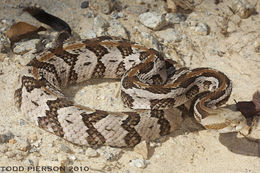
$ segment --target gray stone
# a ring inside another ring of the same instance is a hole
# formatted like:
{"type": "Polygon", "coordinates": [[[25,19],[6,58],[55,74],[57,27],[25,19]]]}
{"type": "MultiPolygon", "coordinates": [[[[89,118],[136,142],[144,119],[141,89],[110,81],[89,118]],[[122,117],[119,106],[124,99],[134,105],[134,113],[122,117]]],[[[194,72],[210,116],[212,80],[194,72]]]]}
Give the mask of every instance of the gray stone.
{"type": "Polygon", "coordinates": [[[246,0],[232,0],[232,10],[237,14],[243,19],[247,18],[255,12],[255,6],[250,3],[246,0]]]}
{"type": "Polygon", "coordinates": [[[60,150],[66,153],[72,153],[72,150],[67,146],[65,144],[61,144],[60,150]]]}
{"type": "Polygon", "coordinates": [[[20,126],[26,125],[28,123],[23,119],[19,119],[19,122],[20,126]]]}
{"type": "Polygon", "coordinates": [[[111,20],[110,23],[110,27],[108,29],[108,33],[109,35],[123,38],[128,39],[128,34],[124,26],[118,21],[114,19],[115,20],[111,20]]]}
{"type": "Polygon", "coordinates": [[[90,30],[85,34],[87,35],[85,35],[87,39],[97,38],[95,37],[97,37],[96,33],[92,30],[90,30]]]}
{"type": "Polygon", "coordinates": [[[173,43],[181,41],[181,35],[172,28],[168,28],[168,29],[160,31],[156,33],[158,37],[163,39],[165,41],[163,42],[169,43],[173,43]]]}
{"type": "Polygon", "coordinates": [[[159,30],[165,26],[166,26],[167,23],[165,19],[165,16],[156,12],[147,12],[145,13],[144,13],[140,15],[139,16],[139,20],[142,24],[151,29],[155,30],[159,30]]]}
{"type": "Polygon", "coordinates": [[[111,18],[116,19],[124,17],[124,13],[123,12],[119,12],[116,11],[112,12],[111,17],[111,18]]]}
{"type": "Polygon", "coordinates": [[[112,0],[100,0],[100,4],[101,12],[105,14],[110,14],[112,11],[114,6],[114,2],[116,1],[112,0]]]}
{"type": "Polygon", "coordinates": [[[7,143],[10,139],[14,138],[14,134],[12,132],[8,131],[8,132],[4,134],[0,134],[0,143],[7,143]]]}
{"type": "Polygon", "coordinates": [[[98,16],[94,18],[94,22],[93,27],[94,32],[98,35],[97,36],[105,35],[106,32],[109,26],[109,22],[106,21],[108,20],[105,20],[102,16],[98,15],[98,16]]]}
{"type": "Polygon", "coordinates": [[[148,47],[150,47],[155,49],[156,50],[161,51],[163,50],[163,46],[162,45],[154,36],[149,33],[145,32],[141,32],[141,37],[142,35],[141,39],[143,40],[139,41],[143,43],[148,47]]]}
{"type": "Polygon", "coordinates": [[[196,33],[200,35],[203,35],[204,36],[209,34],[210,30],[209,26],[205,23],[203,23],[199,22],[201,23],[196,23],[195,25],[191,27],[194,31],[196,33]]]}
{"type": "Polygon", "coordinates": [[[23,137],[23,139],[19,138],[18,140],[17,138],[15,145],[18,150],[25,152],[29,151],[30,147],[30,143],[29,143],[27,138],[24,139],[23,137]]]}
{"type": "Polygon", "coordinates": [[[83,8],[88,8],[89,6],[89,1],[84,1],[82,2],[80,7],[83,8]]]}
{"type": "Polygon", "coordinates": [[[31,51],[35,52],[36,51],[36,47],[37,43],[41,40],[37,39],[34,39],[30,40],[22,42],[15,43],[15,48],[14,46],[13,52],[16,54],[20,54],[27,53],[25,52],[31,51]]]}
{"type": "Polygon", "coordinates": [[[95,149],[89,148],[88,148],[85,153],[88,158],[98,157],[99,155],[99,154],[95,149]]]}
{"type": "Polygon", "coordinates": [[[171,13],[167,13],[165,17],[167,24],[171,25],[175,24],[179,24],[180,22],[185,21],[185,16],[184,16],[180,14],[171,13]]]}
{"type": "Polygon", "coordinates": [[[104,147],[102,148],[98,151],[98,152],[105,157],[106,160],[113,161],[118,160],[121,153],[122,153],[122,149],[118,148],[104,147]]]}

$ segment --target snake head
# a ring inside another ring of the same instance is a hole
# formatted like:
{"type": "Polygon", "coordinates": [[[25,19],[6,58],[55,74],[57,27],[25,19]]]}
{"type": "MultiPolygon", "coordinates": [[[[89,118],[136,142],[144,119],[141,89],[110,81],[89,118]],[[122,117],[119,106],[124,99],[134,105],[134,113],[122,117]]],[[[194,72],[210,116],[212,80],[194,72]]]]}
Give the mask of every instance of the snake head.
{"type": "Polygon", "coordinates": [[[212,129],[216,130],[221,133],[235,132],[239,132],[244,130],[244,129],[248,128],[248,126],[246,122],[246,118],[238,111],[234,111],[228,108],[217,108],[219,109],[215,110],[210,114],[206,117],[202,119],[200,123],[206,128],[208,129],[212,129]]]}

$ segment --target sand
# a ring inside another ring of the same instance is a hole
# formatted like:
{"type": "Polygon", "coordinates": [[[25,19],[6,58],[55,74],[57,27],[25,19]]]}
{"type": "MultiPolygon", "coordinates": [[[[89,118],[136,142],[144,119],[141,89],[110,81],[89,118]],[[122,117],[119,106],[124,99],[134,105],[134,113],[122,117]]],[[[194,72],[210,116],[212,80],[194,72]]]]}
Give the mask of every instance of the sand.
{"type": "MultiPolygon", "coordinates": [[[[39,128],[26,121],[22,113],[18,111],[14,105],[13,96],[19,75],[22,75],[23,66],[34,57],[34,48],[29,48],[28,52],[21,55],[9,53],[0,53],[0,137],[7,139],[0,144],[0,172],[8,172],[9,166],[13,173],[16,166],[20,166],[25,169],[21,172],[31,172],[39,166],[39,172],[44,172],[44,166],[52,166],[51,168],[62,166],[73,166],[74,172],[110,172],[123,172],[127,173],[142,172],[186,172],[201,173],[205,172],[242,173],[257,173],[260,169],[260,131],[259,116],[255,118],[251,133],[248,139],[237,133],[224,134],[204,129],[191,117],[185,114],[183,122],[177,130],[169,135],[150,144],[148,157],[145,156],[146,149],[145,144],[140,145],[140,149],[119,149],[108,147],[103,147],[96,149],[74,145],[39,128]]],[[[234,104],[234,101],[251,100],[253,93],[260,89],[260,58],[259,53],[260,39],[260,19],[259,14],[254,14],[245,19],[241,19],[237,14],[232,15],[227,6],[232,6],[231,2],[222,2],[217,5],[212,1],[205,1],[198,3],[190,14],[186,14],[187,19],[173,25],[164,27],[159,31],[150,30],[138,21],[138,15],[148,9],[164,13],[166,12],[159,7],[165,5],[163,1],[156,2],[145,0],[141,1],[121,1],[123,7],[122,11],[124,15],[115,20],[119,21],[130,34],[126,34],[118,28],[119,34],[148,47],[159,48],[163,46],[163,52],[166,56],[175,60],[181,64],[191,68],[202,67],[212,67],[224,72],[233,82],[233,92],[227,104],[234,104]],[[170,29],[176,31],[181,39],[168,42],[164,41],[172,31],[163,32],[170,29]],[[208,25],[208,30],[195,30],[202,23],[208,25]],[[225,20],[228,16],[228,22],[227,26],[225,20]]],[[[103,16],[108,22],[113,14],[102,14],[103,6],[99,7],[100,1],[90,1],[90,7],[82,9],[80,5],[82,1],[77,0],[73,1],[65,0],[61,1],[43,0],[37,4],[46,11],[65,20],[71,27],[74,33],[84,39],[94,33],[98,35],[97,31],[93,31],[94,16],[103,16]]],[[[119,81],[95,80],[76,87],[70,88],[70,96],[74,98],[75,102],[93,108],[114,111],[130,110],[123,105],[118,95],[120,88],[119,81]]],[[[12,19],[16,22],[23,21],[38,26],[42,25],[26,13],[22,13],[19,5],[38,1],[21,0],[13,2],[7,1],[0,1],[0,10],[1,28],[9,28],[12,19]]],[[[260,3],[255,6],[257,12],[260,12],[260,3]]],[[[31,39],[28,44],[34,45],[31,39]]],[[[254,0],[249,2],[256,4],[254,0]]]]}

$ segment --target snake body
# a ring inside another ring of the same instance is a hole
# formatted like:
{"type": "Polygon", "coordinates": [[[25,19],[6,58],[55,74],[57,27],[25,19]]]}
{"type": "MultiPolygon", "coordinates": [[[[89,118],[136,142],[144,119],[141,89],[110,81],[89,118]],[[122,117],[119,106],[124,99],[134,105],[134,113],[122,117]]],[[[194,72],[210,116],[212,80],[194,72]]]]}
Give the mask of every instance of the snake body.
{"type": "Polygon", "coordinates": [[[15,92],[15,100],[18,107],[27,118],[38,126],[63,138],[75,144],[93,146],[106,145],[118,147],[132,147],[144,140],[153,140],[161,136],[169,134],[176,128],[174,124],[174,114],[181,111],[177,107],[191,100],[193,101],[194,116],[197,121],[205,127],[209,129],[215,129],[223,132],[238,131],[242,129],[245,124],[245,119],[241,116],[233,116],[225,115],[222,110],[217,108],[226,102],[230,96],[232,88],[231,82],[225,74],[214,69],[208,68],[202,68],[190,69],[183,67],[178,67],[175,61],[165,59],[162,54],[155,50],[144,47],[128,41],[110,37],[101,37],[93,39],[80,41],[71,45],[65,46],[61,49],[46,51],[37,57],[32,59],[27,65],[24,73],[20,78],[20,83],[18,88],[15,92]],[[121,98],[126,105],[133,109],[133,112],[111,112],[91,109],[74,103],[66,98],[62,91],[66,87],[92,78],[116,78],[121,79],[121,98]]]}

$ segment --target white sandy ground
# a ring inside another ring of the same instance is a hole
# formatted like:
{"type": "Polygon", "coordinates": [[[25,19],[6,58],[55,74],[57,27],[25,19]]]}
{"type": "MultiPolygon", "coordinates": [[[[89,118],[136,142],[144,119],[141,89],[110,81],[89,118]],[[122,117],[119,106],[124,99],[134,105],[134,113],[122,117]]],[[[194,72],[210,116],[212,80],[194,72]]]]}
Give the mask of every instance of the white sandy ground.
{"type": "MultiPolygon", "coordinates": [[[[138,168],[132,165],[130,160],[142,159],[142,155],[130,149],[114,149],[106,146],[100,149],[87,149],[87,147],[79,147],[67,142],[24,121],[23,115],[15,108],[13,98],[16,82],[25,62],[33,57],[30,52],[22,56],[18,55],[9,56],[0,53],[0,135],[10,131],[15,135],[15,143],[12,139],[9,143],[0,144],[0,166],[27,166],[34,165],[59,166],[63,165],[86,166],[90,168],[89,172],[122,172],[126,173],[147,172],[185,173],[189,172],[198,173],[218,172],[229,173],[256,173],[260,171],[260,126],[258,118],[250,136],[259,140],[248,140],[237,134],[220,134],[214,131],[206,130],[196,123],[194,119],[186,115],[184,121],[175,132],[157,143],[155,148],[150,150],[146,168],[138,168]],[[114,153],[118,158],[107,160],[107,153],[114,153]],[[28,139],[30,147],[25,149],[18,146],[26,143],[28,139]],[[93,153],[97,151],[99,156],[89,156],[89,150],[93,153]],[[63,145],[69,150],[62,149],[63,145]]],[[[204,66],[216,68],[228,75],[233,83],[233,92],[227,104],[234,104],[234,100],[251,100],[252,95],[256,90],[260,90],[260,55],[255,50],[255,44],[260,38],[260,18],[258,14],[242,20],[236,15],[232,16],[228,29],[230,36],[224,37],[220,32],[220,27],[216,24],[221,18],[219,10],[226,11],[226,5],[230,3],[225,1],[217,6],[211,1],[204,1],[190,14],[185,22],[174,27],[182,33],[182,41],[174,44],[169,43],[164,45],[168,48],[166,51],[170,57],[187,66],[192,68],[204,66]],[[188,24],[196,21],[207,23],[210,27],[210,35],[202,36],[192,32],[188,24]]],[[[123,105],[118,95],[119,89],[119,82],[101,80],[104,82],[92,81],[86,87],[76,87],[72,88],[77,103],[94,108],[117,111],[128,110],[123,105]]],[[[83,35],[92,28],[93,18],[88,18],[83,16],[86,12],[80,8],[81,1],[71,1],[67,0],[61,1],[44,0],[38,3],[44,9],[50,13],[60,17],[69,23],[75,32],[83,35]]],[[[0,18],[7,18],[39,25],[36,21],[26,14],[19,13],[19,9],[11,8],[19,2],[0,1],[0,18]]],[[[126,19],[118,19],[130,33],[130,38],[134,41],[140,39],[138,32],[134,32],[137,27],[140,32],[146,31],[155,34],[159,33],[148,29],[138,22],[136,14],[128,13],[126,19]]],[[[256,11],[260,12],[260,3],[256,7],[256,11]]]]}

